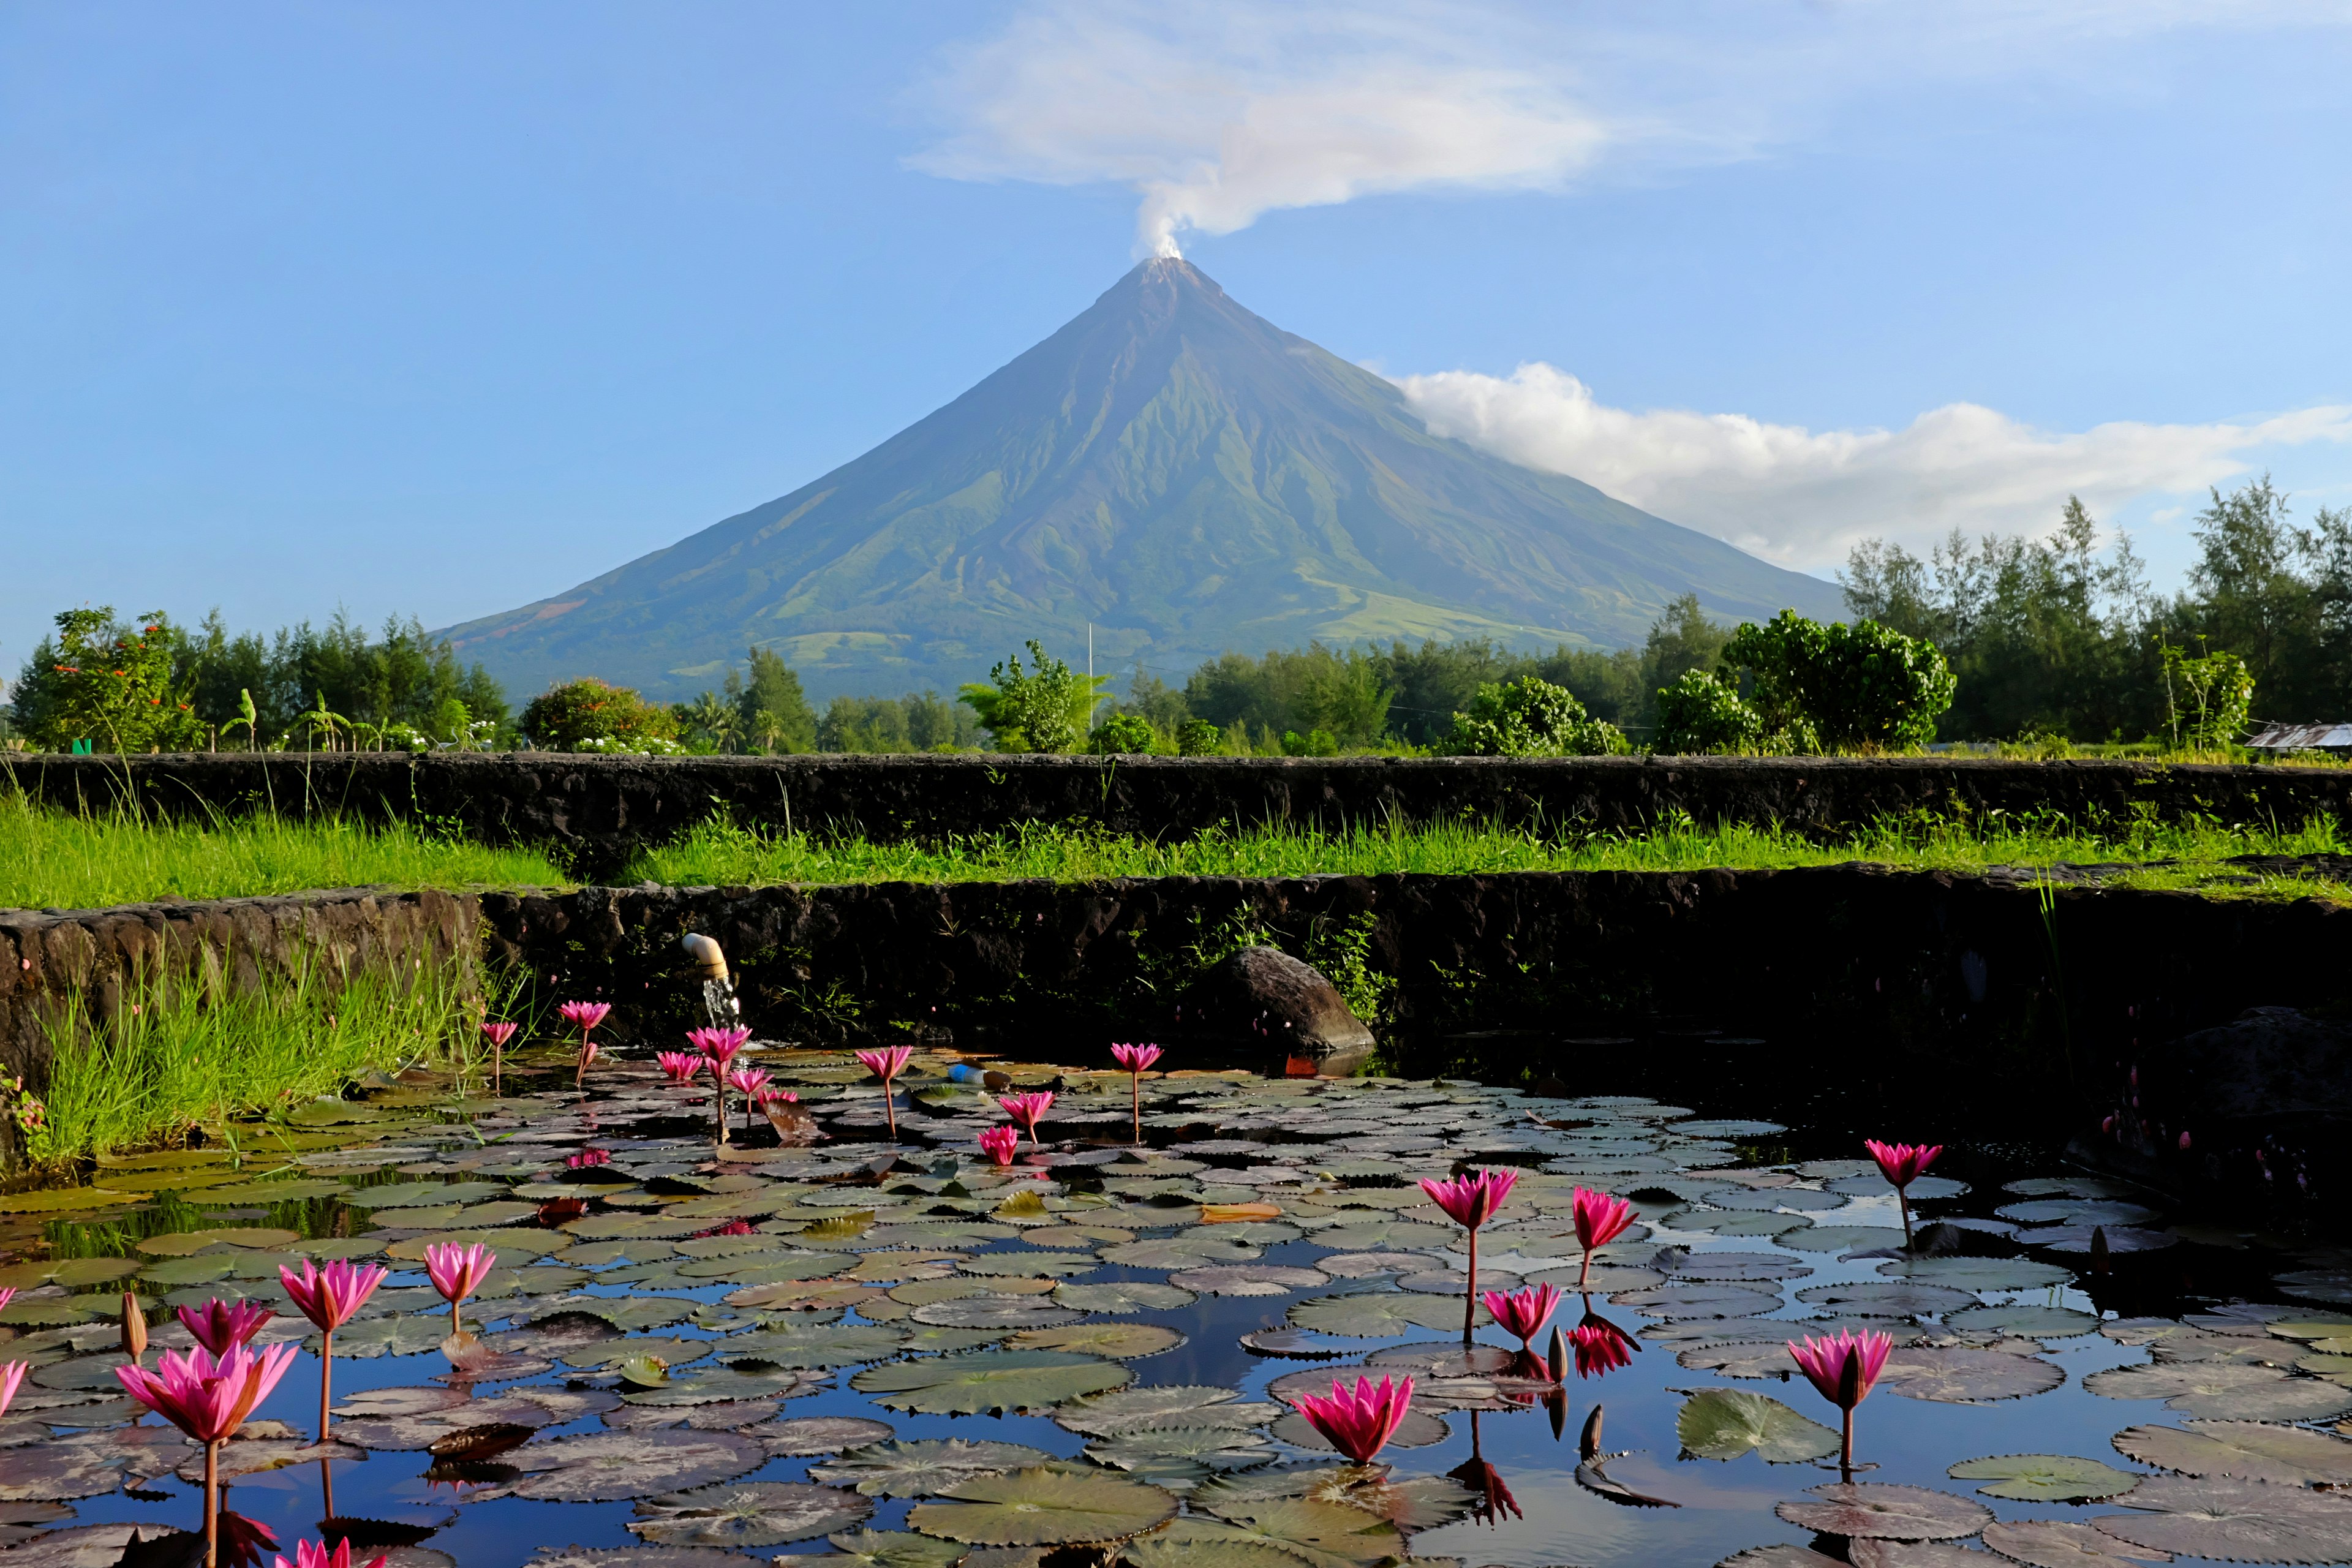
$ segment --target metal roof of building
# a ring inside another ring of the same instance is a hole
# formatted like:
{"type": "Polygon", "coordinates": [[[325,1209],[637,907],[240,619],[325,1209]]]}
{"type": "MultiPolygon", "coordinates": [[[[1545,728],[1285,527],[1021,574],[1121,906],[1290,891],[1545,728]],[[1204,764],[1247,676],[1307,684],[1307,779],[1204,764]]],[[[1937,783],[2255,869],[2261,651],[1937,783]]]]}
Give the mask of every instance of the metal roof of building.
{"type": "Polygon", "coordinates": [[[2299,750],[2322,750],[2352,749],[2352,722],[2305,724],[2273,723],[2265,726],[2244,743],[2251,749],[2299,750]]]}

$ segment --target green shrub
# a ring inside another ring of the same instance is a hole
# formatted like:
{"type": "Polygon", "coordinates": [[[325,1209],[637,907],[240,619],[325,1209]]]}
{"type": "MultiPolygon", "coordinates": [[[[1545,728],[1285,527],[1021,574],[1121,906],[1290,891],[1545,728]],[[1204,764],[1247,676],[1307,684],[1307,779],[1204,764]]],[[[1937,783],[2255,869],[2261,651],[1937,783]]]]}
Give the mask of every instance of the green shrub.
{"type": "Polygon", "coordinates": [[[1215,724],[1205,720],[1194,719],[1184,721],[1177,731],[1176,741],[1179,754],[1184,756],[1202,756],[1218,754],[1223,748],[1224,739],[1223,731],[1215,724]]]}
{"type": "Polygon", "coordinates": [[[590,677],[554,686],[530,701],[520,717],[520,727],[541,750],[600,751],[676,750],[677,719],[668,708],[646,702],[634,689],[615,687],[590,677]]]}
{"type": "Polygon", "coordinates": [[[1957,683],[1944,657],[1932,644],[1870,621],[1823,625],[1785,610],[1768,625],[1743,624],[1723,651],[1723,665],[1747,668],[1753,678],[1753,704],[1765,729],[1801,742],[1807,730],[1819,746],[1844,750],[1900,750],[1923,744],[1934,736],[1937,718],[1950,707],[1957,683]]]}
{"type": "Polygon", "coordinates": [[[1093,754],[1145,754],[1150,752],[1158,737],[1150,722],[1138,715],[1116,712],[1108,718],[1090,734],[1087,749],[1093,754]]]}
{"type": "Polygon", "coordinates": [[[1090,677],[1074,672],[1066,663],[1045,655],[1040,643],[1033,638],[1027,644],[1034,668],[1024,672],[1017,653],[992,667],[989,684],[970,683],[960,689],[959,700],[971,708],[1001,752],[1066,752],[1076,751],[1091,728],[1091,718],[1110,676],[1090,677]]]}
{"type": "Polygon", "coordinates": [[[1468,713],[1455,713],[1454,731],[1440,748],[1445,754],[1529,757],[1613,754],[1628,750],[1623,736],[1613,725],[1591,718],[1580,701],[1565,689],[1529,676],[1504,685],[1482,684],[1468,713]]]}
{"type": "Polygon", "coordinates": [[[1674,685],[1657,690],[1655,751],[1671,754],[1727,753],[1754,750],[1764,733],[1762,719],[1742,700],[1735,686],[1705,670],[1686,670],[1674,685]]]}
{"type": "Polygon", "coordinates": [[[116,626],[112,606],[67,611],[55,617],[58,634],[54,664],[45,674],[46,704],[31,726],[33,740],[48,750],[65,751],[84,739],[118,753],[195,748],[204,726],[195,719],[187,685],[173,683],[175,635],[161,611],[142,616],[136,630],[116,626]]]}

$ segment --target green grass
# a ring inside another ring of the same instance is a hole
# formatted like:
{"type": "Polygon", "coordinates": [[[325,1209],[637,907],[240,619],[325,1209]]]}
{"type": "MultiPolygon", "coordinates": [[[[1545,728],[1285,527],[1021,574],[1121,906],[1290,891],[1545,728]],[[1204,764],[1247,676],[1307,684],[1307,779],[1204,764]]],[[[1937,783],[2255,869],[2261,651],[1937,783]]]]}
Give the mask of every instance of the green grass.
{"type": "Polygon", "coordinates": [[[2128,886],[2198,886],[2242,896],[2291,897],[2311,892],[2352,900],[2352,889],[2321,877],[2270,878],[2242,884],[2244,869],[2225,864],[2231,856],[2346,854],[2346,836],[2330,821],[2291,831],[2244,831],[2202,823],[2138,823],[2104,831],[2061,822],[1920,820],[1884,822],[1834,843],[1817,843],[1778,827],[1685,823],[1638,835],[1548,833],[1469,823],[1409,829],[1210,831],[1183,838],[1152,841],[1068,827],[1035,826],[926,846],[767,836],[721,821],[708,822],[674,845],[639,854],[625,879],[677,885],[999,880],[1031,877],[1062,881],[1176,876],[1288,877],[1316,874],[1478,874],[1522,870],[1688,870],[1711,868],[1763,868],[1874,861],[1912,868],[1972,871],[1996,866],[2175,861],[2178,865],[2134,870],[2117,879],[2128,886]]]}
{"type": "Polygon", "coordinates": [[[457,965],[422,965],[404,975],[361,974],[339,987],[316,970],[270,978],[254,990],[225,993],[191,980],[128,989],[111,1023],[94,1025],[78,992],[43,1020],[52,1055],[43,1121],[26,1133],[26,1149],[34,1163],[50,1166],[122,1150],[179,1143],[190,1128],[204,1128],[214,1141],[236,1138],[241,1121],[271,1118],[299,1103],[338,1092],[344,1084],[372,1070],[391,1072],[420,1061],[446,1068],[471,1066],[478,1052],[473,989],[457,965]]]}
{"type": "Polygon", "coordinates": [[[457,889],[470,884],[560,886],[572,880],[544,856],[531,851],[488,847],[444,837],[407,824],[372,826],[347,819],[294,820],[265,814],[206,822],[142,820],[122,814],[79,814],[37,806],[19,792],[0,792],[0,908],[95,908],[173,896],[194,900],[377,884],[457,889]]]}

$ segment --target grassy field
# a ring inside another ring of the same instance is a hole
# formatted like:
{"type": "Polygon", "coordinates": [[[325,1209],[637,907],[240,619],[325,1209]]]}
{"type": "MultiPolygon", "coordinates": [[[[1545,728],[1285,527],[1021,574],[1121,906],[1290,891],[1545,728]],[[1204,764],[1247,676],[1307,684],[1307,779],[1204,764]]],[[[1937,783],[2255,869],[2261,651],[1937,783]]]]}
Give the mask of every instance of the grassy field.
{"type": "Polygon", "coordinates": [[[2011,819],[1986,826],[1942,820],[1885,821],[1835,843],[1818,844],[1780,828],[1685,823],[1640,834],[1549,835],[1474,823],[1405,829],[1213,831],[1162,843],[1043,825],[927,847],[768,837],[723,822],[706,823],[676,844],[637,856],[625,879],[673,885],[986,880],[1034,878],[1062,880],[1178,876],[1286,877],[1316,874],[1471,874],[1524,870],[1685,870],[1709,868],[1763,868],[1873,861],[1916,868],[1969,871],[1995,867],[2140,863],[2115,879],[2119,885],[2200,889],[2230,896],[2286,898],[2314,895],[2352,901],[2352,887],[2320,876],[2259,876],[2228,861],[2242,855],[2302,856],[2347,853],[2347,838],[2331,822],[2290,832],[2251,832],[2199,824],[2140,823],[2119,831],[2093,831],[2055,820],[2031,825],[2011,819]]]}
{"type": "Polygon", "coordinates": [[[141,820],[120,815],[77,815],[35,806],[20,794],[0,792],[0,908],[93,908],[173,896],[194,900],[374,884],[455,889],[472,884],[557,886],[572,879],[540,853],[493,848],[443,837],[402,823],[377,827],[346,820],[299,821],[263,815],[207,823],[141,820]]]}

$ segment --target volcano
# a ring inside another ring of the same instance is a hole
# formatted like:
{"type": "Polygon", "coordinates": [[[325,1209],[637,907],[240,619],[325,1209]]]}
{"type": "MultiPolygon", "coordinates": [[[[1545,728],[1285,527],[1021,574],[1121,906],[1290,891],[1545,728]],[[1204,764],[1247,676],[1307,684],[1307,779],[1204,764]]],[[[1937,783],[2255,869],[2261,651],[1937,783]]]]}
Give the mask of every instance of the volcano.
{"type": "Polygon", "coordinates": [[[1092,626],[1097,668],[1115,671],[1139,662],[1175,685],[1202,658],[1307,643],[1488,637],[1509,646],[1635,644],[1669,600],[1691,592],[1716,616],[1763,619],[1785,606],[1824,618],[1840,613],[1838,590],[1640,510],[1573,479],[1525,468],[1427,430],[1394,385],[1249,312],[1187,261],[1160,258],[1139,264],[1075,320],[940,409],[812,483],[551,597],[442,633],[518,692],[590,674],[671,699],[710,686],[754,644],[774,649],[800,671],[812,696],[954,687],[1033,638],[1076,663],[1092,626]]]}

